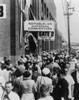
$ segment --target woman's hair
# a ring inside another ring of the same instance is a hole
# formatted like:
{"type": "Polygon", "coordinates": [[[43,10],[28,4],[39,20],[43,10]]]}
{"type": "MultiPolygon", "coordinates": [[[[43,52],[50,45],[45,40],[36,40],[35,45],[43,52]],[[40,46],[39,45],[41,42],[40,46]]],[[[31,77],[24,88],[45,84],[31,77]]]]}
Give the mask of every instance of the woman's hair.
{"type": "Polygon", "coordinates": [[[45,97],[47,95],[45,94],[49,92],[49,86],[48,86],[44,84],[42,84],[40,88],[40,92],[42,97],[45,97]]]}

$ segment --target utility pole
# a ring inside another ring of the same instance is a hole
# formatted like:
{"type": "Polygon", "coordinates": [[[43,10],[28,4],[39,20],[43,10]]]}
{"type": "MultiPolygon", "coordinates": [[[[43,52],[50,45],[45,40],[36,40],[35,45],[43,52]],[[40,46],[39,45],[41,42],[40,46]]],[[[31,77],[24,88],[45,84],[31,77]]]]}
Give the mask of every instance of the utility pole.
{"type": "Polygon", "coordinates": [[[67,16],[67,20],[68,32],[68,43],[69,55],[71,54],[71,48],[70,35],[70,15],[74,14],[69,12],[71,11],[69,10],[73,10],[74,12],[74,7],[70,7],[70,5],[68,1],[67,4],[67,13],[63,15],[66,15],[67,16]]]}

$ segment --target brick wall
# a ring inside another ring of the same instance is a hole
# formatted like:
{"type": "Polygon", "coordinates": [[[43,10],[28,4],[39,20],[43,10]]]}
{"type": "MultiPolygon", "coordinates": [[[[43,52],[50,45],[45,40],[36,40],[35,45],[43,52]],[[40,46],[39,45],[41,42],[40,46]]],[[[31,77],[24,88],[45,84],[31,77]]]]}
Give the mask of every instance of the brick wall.
{"type": "Polygon", "coordinates": [[[10,0],[0,0],[0,4],[6,4],[6,18],[4,19],[0,19],[0,57],[9,56],[10,56],[10,0]]]}
{"type": "Polygon", "coordinates": [[[14,63],[18,57],[24,53],[24,41],[22,41],[22,47],[20,47],[19,41],[20,37],[19,26],[20,23],[19,22],[20,17],[19,14],[18,4],[17,0],[0,0],[0,4],[6,4],[6,18],[4,19],[0,19],[0,57],[4,57],[5,56],[9,57],[12,61],[14,63]]]}

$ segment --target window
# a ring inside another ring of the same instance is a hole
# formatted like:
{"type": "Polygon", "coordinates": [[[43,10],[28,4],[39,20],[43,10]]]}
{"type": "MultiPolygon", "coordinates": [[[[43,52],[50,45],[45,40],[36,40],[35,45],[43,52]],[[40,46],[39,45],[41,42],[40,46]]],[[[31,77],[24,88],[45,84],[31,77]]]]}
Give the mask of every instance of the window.
{"type": "Polygon", "coordinates": [[[52,19],[53,20],[54,20],[53,16],[52,19]]]}
{"type": "Polygon", "coordinates": [[[43,4],[44,6],[43,0],[41,0],[42,6],[42,12],[43,10],[43,4]]]}
{"type": "Polygon", "coordinates": [[[41,17],[41,21],[42,20],[45,18],[41,17]]]}
{"type": "Polygon", "coordinates": [[[44,13],[46,16],[46,4],[44,2],[44,13]]]}
{"type": "Polygon", "coordinates": [[[47,19],[48,17],[48,7],[47,9],[47,19]]]}
{"type": "Polygon", "coordinates": [[[42,5],[43,4],[43,0],[41,0],[42,5]]]}
{"type": "Polygon", "coordinates": [[[51,12],[50,14],[50,21],[51,19],[51,12]]]}

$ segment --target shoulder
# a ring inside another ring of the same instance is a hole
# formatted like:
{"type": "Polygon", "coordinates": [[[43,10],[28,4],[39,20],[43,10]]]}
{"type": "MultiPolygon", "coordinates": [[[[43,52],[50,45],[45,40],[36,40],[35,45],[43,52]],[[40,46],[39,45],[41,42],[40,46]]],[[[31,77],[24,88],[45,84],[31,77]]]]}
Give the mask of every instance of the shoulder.
{"type": "Polygon", "coordinates": [[[46,96],[48,97],[37,99],[40,100],[54,100],[52,96],[46,96]]]}
{"type": "Polygon", "coordinates": [[[40,81],[43,77],[42,76],[38,76],[37,81],[40,81]]]}
{"type": "Polygon", "coordinates": [[[15,99],[16,100],[20,100],[20,98],[17,93],[16,93],[12,91],[9,95],[9,98],[13,98],[13,100],[15,99]]]}
{"type": "Polygon", "coordinates": [[[52,79],[48,77],[43,78],[46,79],[47,82],[52,82],[52,79]]]}
{"type": "Polygon", "coordinates": [[[34,84],[35,84],[35,81],[31,79],[32,80],[28,80],[29,83],[34,84]]]}
{"type": "Polygon", "coordinates": [[[64,78],[62,79],[60,79],[59,83],[63,86],[68,86],[68,83],[66,79],[64,78]]]}
{"type": "Polygon", "coordinates": [[[48,96],[47,99],[48,100],[54,100],[52,96],[48,96]]]}

